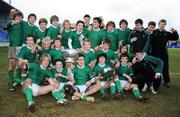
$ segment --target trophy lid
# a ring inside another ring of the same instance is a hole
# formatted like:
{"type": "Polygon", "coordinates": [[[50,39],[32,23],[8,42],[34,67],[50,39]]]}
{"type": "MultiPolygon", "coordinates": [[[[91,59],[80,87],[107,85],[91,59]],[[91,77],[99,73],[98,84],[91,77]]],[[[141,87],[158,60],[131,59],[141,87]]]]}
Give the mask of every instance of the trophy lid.
{"type": "Polygon", "coordinates": [[[65,59],[65,62],[69,62],[74,63],[74,61],[75,63],[74,58],[71,58],[69,57],[65,59]]]}

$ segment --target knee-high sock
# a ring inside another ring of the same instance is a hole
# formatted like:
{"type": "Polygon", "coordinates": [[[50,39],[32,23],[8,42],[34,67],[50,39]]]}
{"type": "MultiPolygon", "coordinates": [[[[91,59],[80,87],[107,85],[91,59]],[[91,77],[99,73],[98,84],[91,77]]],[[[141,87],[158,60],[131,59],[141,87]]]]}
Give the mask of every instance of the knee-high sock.
{"type": "Polygon", "coordinates": [[[141,94],[138,88],[134,88],[133,87],[132,92],[134,95],[134,96],[139,97],[141,97],[141,94]]]}
{"type": "Polygon", "coordinates": [[[105,95],[106,94],[105,89],[106,88],[101,87],[100,89],[100,93],[103,95],[105,95]]]}
{"type": "Polygon", "coordinates": [[[116,79],[114,82],[116,87],[117,87],[118,92],[123,92],[123,87],[122,89],[121,83],[119,79],[116,79]]]}
{"type": "Polygon", "coordinates": [[[14,71],[13,70],[9,70],[8,73],[8,84],[11,85],[12,85],[14,78],[14,71]]]}
{"type": "Polygon", "coordinates": [[[52,92],[52,95],[57,101],[64,98],[63,97],[62,93],[58,90],[57,89],[52,92]]]}
{"type": "Polygon", "coordinates": [[[33,102],[32,97],[32,87],[31,86],[27,86],[25,90],[25,93],[28,104],[32,103],[33,102]]]}
{"type": "Polygon", "coordinates": [[[22,83],[21,70],[19,67],[16,69],[16,80],[15,81],[19,84],[21,84],[22,83]]]}
{"type": "Polygon", "coordinates": [[[112,83],[110,85],[110,90],[111,94],[115,94],[115,85],[116,84],[112,83]]]}

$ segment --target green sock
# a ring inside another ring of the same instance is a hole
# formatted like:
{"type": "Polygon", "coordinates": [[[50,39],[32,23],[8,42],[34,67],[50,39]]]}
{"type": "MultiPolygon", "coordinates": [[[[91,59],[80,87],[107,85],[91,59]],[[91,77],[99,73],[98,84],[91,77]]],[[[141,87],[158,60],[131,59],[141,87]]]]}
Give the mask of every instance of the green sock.
{"type": "Polygon", "coordinates": [[[115,85],[116,84],[112,83],[110,85],[110,90],[111,94],[115,94],[115,85]]]}
{"type": "Polygon", "coordinates": [[[59,93],[64,93],[64,91],[65,93],[64,88],[63,88],[59,90],[61,92],[59,93]]]}
{"type": "Polygon", "coordinates": [[[56,90],[52,92],[53,97],[58,101],[58,100],[63,99],[63,97],[59,90],[56,90]]]}
{"type": "Polygon", "coordinates": [[[134,88],[133,87],[132,92],[136,97],[141,97],[141,94],[138,88],[134,88]]]}
{"type": "Polygon", "coordinates": [[[87,101],[87,96],[83,95],[81,98],[82,100],[87,101]]]}
{"type": "Polygon", "coordinates": [[[32,99],[32,87],[31,86],[27,86],[25,90],[26,100],[27,98],[28,104],[32,102],[33,102],[32,99]]]}
{"type": "Polygon", "coordinates": [[[13,70],[9,70],[8,73],[8,84],[11,85],[13,84],[14,74],[13,70]]]}
{"type": "Polygon", "coordinates": [[[123,92],[123,88],[122,87],[119,79],[116,79],[114,82],[116,87],[117,87],[118,92],[123,92]]]}
{"type": "Polygon", "coordinates": [[[106,94],[105,89],[106,88],[101,87],[100,89],[100,93],[103,95],[105,95],[106,94]]]}
{"type": "Polygon", "coordinates": [[[20,84],[21,84],[22,80],[21,73],[21,69],[18,67],[16,70],[16,80],[15,81],[20,84]]]}
{"type": "Polygon", "coordinates": [[[22,82],[22,80],[20,79],[15,79],[15,82],[19,84],[23,83],[22,82]]]}

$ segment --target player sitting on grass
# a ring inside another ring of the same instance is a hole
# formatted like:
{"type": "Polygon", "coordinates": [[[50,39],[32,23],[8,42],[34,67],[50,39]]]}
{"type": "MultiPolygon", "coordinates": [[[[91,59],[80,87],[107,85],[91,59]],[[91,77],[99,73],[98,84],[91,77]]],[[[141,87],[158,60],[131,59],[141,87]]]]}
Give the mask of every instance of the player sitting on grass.
{"type": "Polygon", "coordinates": [[[75,86],[73,87],[69,85],[65,86],[65,90],[68,90],[72,96],[72,100],[82,99],[82,100],[90,102],[94,102],[94,98],[93,97],[89,97],[89,95],[91,95],[97,92],[100,88],[100,84],[99,80],[91,80],[91,78],[93,75],[91,69],[87,66],[85,64],[85,59],[84,55],[80,54],[79,55],[77,59],[77,64],[74,68],[73,71],[75,83],[75,86]]]}
{"type": "Polygon", "coordinates": [[[111,74],[105,74],[103,75],[102,73],[105,68],[110,68],[110,65],[106,63],[105,62],[107,58],[106,54],[103,54],[103,53],[99,55],[98,58],[98,62],[94,68],[93,71],[97,76],[98,74],[98,78],[101,80],[100,83],[101,84],[100,93],[102,94],[102,98],[105,99],[107,98],[107,95],[106,90],[109,88],[110,90],[111,95],[112,99],[113,99],[120,94],[121,95],[123,94],[124,97],[123,88],[121,86],[119,79],[114,79],[114,75],[113,73],[111,74]],[[116,86],[117,88],[117,92],[118,92],[116,95],[116,86]],[[108,84],[109,86],[110,84],[110,89],[109,87],[108,84]]]}
{"type": "Polygon", "coordinates": [[[118,70],[120,71],[118,72],[122,74],[120,76],[119,74],[119,79],[121,83],[121,85],[123,88],[123,89],[127,91],[128,90],[132,90],[133,95],[135,96],[138,101],[143,101],[147,99],[147,98],[142,97],[142,96],[138,88],[138,85],[134,83],[133,84],[133,80],[132,78],[133,72],[132,68],[128,66],[128,56],[125,52],[125,54],[122,54],[121,57],[121,64],[118,70]]]}
{"type": "MultiPolygon", "coordinates": [[[[56,60],[55,66],[56,67],[51,70],[53,75],[55,79],[59,84],[59,88],[58,89],[60,90],[61,94],[65,95],[64,92],[64,86],[67,82],[73,84],[74,84],[74,80],[72,76],[71,78],[71,74],[69,74],[68,68],[64,67],[63,68],[63,64],[62,60],[58,59],[60,60],[56,60]]],[[[69,62],[68,60],[67,62],[69,62]]]]}
{"type": "Polygon", "coordinates": [[[28,63],[28,61],[25,61],[21,63],[23,67],[25,65],[27,66],[22,69],[27,69],[29,73],[28,77],[23,83],[23,90],[25,94],[28,104],[28,109],[32,112],[36,111],[35,110],[35,104],[32,98],[32,96],[38,96],[48,94],[50,92],[52,92],[52,96],[54,97],[57,102],[57,104],[67,105],[68,103],[68,101],[63,98],[63,96],[58,89],[59,85],[59,84],[52,79],[53,77],[50,70],[48,69],[47,68],[50,63],[50,57],[48,55],[44,55],[41,57],[40,64],[32,63],[28,63]],[[49,84],[44,86],[43,87],[43,83],[46,79],[47,80],[49,84]]]}

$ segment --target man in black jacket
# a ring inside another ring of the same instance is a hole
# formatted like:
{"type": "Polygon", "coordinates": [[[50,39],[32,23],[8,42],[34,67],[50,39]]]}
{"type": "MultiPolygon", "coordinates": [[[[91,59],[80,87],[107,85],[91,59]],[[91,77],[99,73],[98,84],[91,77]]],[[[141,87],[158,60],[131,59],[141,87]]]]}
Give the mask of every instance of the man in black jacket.
{"type": "Polygon", "coordinates": [[[152,92],[155,93],[156,93],[160,85],[162,76],[163,65],[163,61],[155,57],[147,55],[144,51],[143,54],[141,50],[140,50],[136,52],[135,57],[132,62],[133,64],[133,68],[134,76],[135,74],[134,80],[133,82],[138,84],[139,89],[142,89],[144,87],[145,83],[150,87],[152,92]]]}
{"type": "Polygon", "coordinates": [[[162,59],[164,63],[163,73],[164,81],[164,86],[166,87],[170,87],[169,85],[170,81],[168,59],[168,52],[166,46],[168,41],[171,40],[178,40],[179,38],[179,36],[176,30],[172,28],[171,27],[170,31],[166,31],[165,28],[166,24],[166,20],[162,19],[163,20],[160,20],[158,24],[159,28],[154,31],[153,33],[153,37],[150,42],[151,50],[151,55],[158,58],[162,59]]]}
{"type": "Polygon", "coordinates": [[[129,41],[131,42],[131,52],[135,54],[137,50],[141,50],[145,52],[147,51],[147,46],[145,45],[149,45],[146,43],[148,43],[149,37],[148,33],[143,29],[143,20],[141,19],[137,19],[135,22],[135,26],[134,30],[130,33],[129,41]]]}

